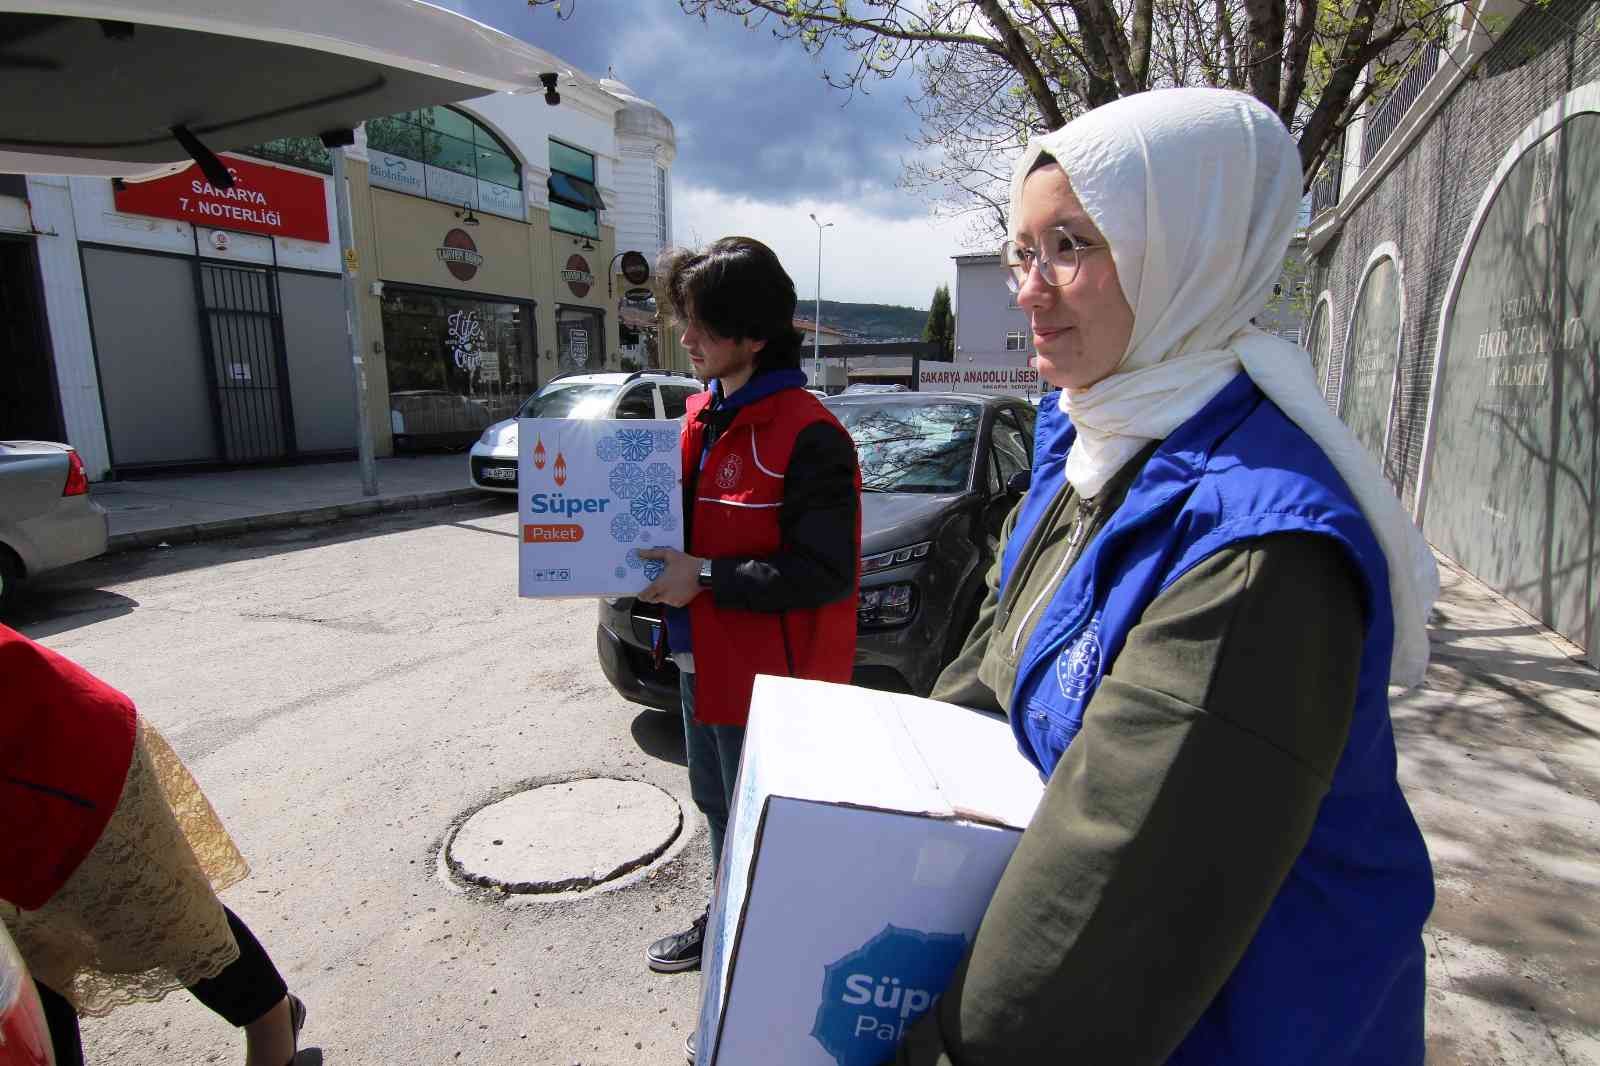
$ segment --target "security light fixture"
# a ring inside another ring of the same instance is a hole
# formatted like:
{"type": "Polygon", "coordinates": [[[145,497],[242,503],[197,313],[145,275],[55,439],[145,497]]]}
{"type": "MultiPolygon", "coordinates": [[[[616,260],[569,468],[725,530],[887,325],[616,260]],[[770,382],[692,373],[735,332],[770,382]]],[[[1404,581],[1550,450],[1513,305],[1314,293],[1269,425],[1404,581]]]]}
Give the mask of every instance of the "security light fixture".
{"type": "Polygon", "coordinates": [[[557,90],[558,74],[554,73],[539,74],[539,80],[545,87],[545,102],[551,106],[560,105],[561,97],[557,90]]]}
{"type": "Polygon", "coordinates": [[[469,203],[463,202],[462,209],[454,212],[456,218],[460,219],[463,225],[470,226],[476,226],[480,224],[480,220],[473,214],[469,203]]]}

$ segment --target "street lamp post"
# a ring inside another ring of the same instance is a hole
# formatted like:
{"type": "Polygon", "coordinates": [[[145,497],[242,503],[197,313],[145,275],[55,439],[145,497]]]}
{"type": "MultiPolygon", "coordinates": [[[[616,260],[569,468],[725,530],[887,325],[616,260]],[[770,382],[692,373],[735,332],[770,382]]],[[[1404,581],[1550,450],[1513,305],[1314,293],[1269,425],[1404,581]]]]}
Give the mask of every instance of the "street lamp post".
{"type": "Polygon", "coordinates": [[[822,373],[822,366],[820,358],[820,320],[821,298],[822,246],[822,231],[832,226],[833,222],[821,223],[812,212],[809,216],[818,229],[817,277],[815,298],[814,359],[813,371],[818,387],[826,389],[822,373]]]}

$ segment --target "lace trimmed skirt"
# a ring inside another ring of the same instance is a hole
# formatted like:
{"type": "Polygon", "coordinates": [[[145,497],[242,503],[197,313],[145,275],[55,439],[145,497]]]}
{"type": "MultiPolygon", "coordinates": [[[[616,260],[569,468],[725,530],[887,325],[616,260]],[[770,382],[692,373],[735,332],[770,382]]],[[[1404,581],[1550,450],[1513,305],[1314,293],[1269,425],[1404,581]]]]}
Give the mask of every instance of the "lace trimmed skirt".
{"type": "Polygon", "coordinates": [[[141,716],[125,787],[107,827],[81,865],[42,908],[26,912],[0,901],[0,914],[34,978],[69,1000],[80,1015],[100,1016],[127,1002],[159,1000],[169,992],[214,976],[240,956],[217,892],[243,879],[249,871],[244,859],[192,776],[164,739],[141,716]]]}

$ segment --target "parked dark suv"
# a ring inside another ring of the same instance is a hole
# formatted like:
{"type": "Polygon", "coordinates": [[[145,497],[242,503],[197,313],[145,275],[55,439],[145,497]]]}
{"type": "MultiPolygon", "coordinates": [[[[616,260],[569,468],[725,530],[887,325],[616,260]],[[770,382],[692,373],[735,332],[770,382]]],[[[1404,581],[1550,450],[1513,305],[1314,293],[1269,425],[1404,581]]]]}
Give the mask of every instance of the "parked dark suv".
{"type": "MultiPolygon", "coordinates": [[[[863,478],[862,576],[858,604],[859,635],[854,681],[865,686],[927,695],[942,668],[956,655],[977,614],[1001,523],[1027,486],[1031,462],[1035,409],[1021,398],[902,392],[836,396],[825,402],[855,439],[863,478]]],[[[601,600],[596,640],[603,670],[619,693],[630,700],[670,711],[678,708],[677,670],[669,660],[656,667],[650,650],[661,623],[659,605],[639,603],[630,597],[601,600]]]]}

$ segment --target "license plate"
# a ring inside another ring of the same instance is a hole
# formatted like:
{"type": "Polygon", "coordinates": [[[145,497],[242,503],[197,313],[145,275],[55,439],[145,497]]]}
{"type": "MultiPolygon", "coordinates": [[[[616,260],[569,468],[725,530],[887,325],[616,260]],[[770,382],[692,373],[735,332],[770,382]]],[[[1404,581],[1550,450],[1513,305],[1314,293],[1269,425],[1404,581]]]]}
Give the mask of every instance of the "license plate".
{"type": "Polygon", "coordinates": [[[516,467],[485,467],[482,471],[482,477],[486,480],[515,481],[517,474],[516,467]]]}

